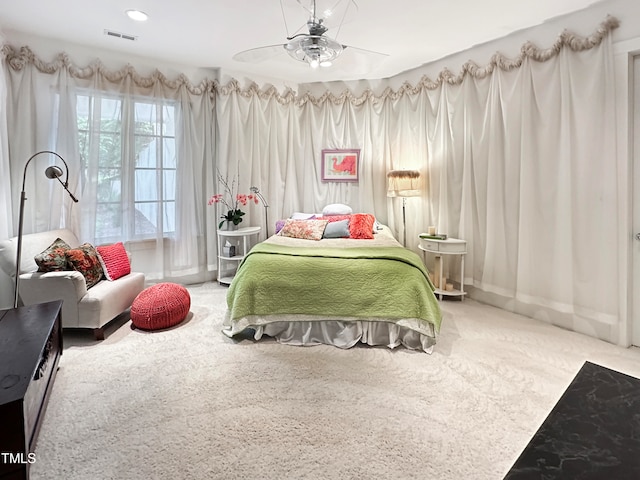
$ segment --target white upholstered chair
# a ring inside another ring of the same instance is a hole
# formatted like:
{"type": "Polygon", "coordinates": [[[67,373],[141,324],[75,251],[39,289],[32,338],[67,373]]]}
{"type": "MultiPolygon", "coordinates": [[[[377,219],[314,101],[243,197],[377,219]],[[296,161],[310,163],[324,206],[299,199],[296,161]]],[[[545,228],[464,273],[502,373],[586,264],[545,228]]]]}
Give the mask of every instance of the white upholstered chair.
{"type": "MultiPolygon", "coordinates": [[[[21,256],[19,296],[23,304],[28,305],[59,299],[63,299],[62,314],[62,328],[71,328],[92,329],[97,340],[104,339],[104,326],[116,317],[131,307],[134,299],[144,289],[145,279],[144,274],[132,272],[113,281],[102,280],[88,290],[84,275],[76,271],[39,272],[34,257],[49,247],[59,237],[73,248],[81,244],[74,233],[67,229],[62,229],[38,233],[23,235],[21,256]]],[[[0,241],[0,266],[11,278],[15,279],[15,262],[17,250],[17,237],[0,241]]]]}

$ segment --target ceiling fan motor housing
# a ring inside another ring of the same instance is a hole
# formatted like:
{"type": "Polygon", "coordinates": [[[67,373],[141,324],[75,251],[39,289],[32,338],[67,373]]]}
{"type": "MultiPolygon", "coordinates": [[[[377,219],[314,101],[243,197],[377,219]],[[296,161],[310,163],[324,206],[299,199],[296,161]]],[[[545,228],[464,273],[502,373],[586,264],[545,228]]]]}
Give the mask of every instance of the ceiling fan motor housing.
{"type": "Polygon", "coordinates": [[[343,46],[334,40],[324,36],[312,35],[306,35],[292,39],[289,43],[284,45],[287,52],[294,59],[311,63],[316,62],[321,65],[324,62],[330,62],[336,59],[343,51],[343,46]]]}

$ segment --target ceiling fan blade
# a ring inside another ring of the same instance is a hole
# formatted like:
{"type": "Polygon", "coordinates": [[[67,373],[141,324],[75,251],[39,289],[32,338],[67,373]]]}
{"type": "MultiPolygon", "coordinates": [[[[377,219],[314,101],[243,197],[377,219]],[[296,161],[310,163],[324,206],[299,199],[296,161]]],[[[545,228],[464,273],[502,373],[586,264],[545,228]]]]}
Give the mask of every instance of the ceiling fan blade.
{"type": "Polygon", "coordinates": [[[271,59],[285,53],[285,45],[281,44],[259,47],[242,51],[234,55],[232,59],[240,62],[257,63],[271,59]]]}
{"type": "Polygon", "coordinates": [[[330,68],[335,68],[353,74],[366,74],[376,69],[388,56],[387,54],[350,46],[343,45],[344,49],[338,58],[334,60],[330,68]]]}
{"type": "Polygon", "coordinates": [[[375,59],[383,60],[384,58],[389,56],[388,54],[384,53],[356,47],[345,45],[343,45],[344,48],[350,50],[359,55],[363,55],[375,59]]]}

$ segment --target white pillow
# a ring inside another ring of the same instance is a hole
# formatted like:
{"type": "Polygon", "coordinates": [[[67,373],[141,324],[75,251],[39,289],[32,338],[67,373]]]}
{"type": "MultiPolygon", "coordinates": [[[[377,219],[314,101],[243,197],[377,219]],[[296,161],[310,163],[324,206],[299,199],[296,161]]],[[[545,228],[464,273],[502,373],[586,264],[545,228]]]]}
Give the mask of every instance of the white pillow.
{"type": "Polygon", "coordinates": [[[291,215],[290,219],[297,220],[304,220],[311,219],[316,217],[316,214],[310,213],[295,212],[291,215]]]}
{"type": "Polygon", "coordinates": [[[325,215],[350,215],[353,213],[352,208],[347,205],[343,204],[335,203],[337,204],[331,204],[324,207],[322,214],[325,215]]]}

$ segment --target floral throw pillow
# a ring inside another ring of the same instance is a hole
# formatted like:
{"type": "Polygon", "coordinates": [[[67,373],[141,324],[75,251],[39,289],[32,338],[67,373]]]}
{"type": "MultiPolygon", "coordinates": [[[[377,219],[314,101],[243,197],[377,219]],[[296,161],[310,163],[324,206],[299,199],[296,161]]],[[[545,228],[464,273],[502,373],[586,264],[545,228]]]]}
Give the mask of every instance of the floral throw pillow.
{"type": "Polygon", "coordinates": [[[66,252],[67,261],[72,269],[81,273],[85,278],[88,290],[102,279],[104,273],[96,250],[94,246],[88,243],[84,243],[78,247],[70,249],[66,252]]]}
{"type": "Polygon", "coordinates": [[[71,248],[65,241],[58,237],[49,247],[34,257],[34,261],[38,266],[38,272],[44,272],[61,271],[68,270],[66,252],[71,248]]]}
{"type": "Polygon", "coordinates": [[[131,268],[129,258],[122,242],[118,242],[114,244],[105,246],[97,246],[96,248],[106,279],[112,281],[129,274],[131,272],[131,268]]]}
{"type": "Polygon", "coordinates": [[[313,240],[318,240],[322,239],[323,232],[328,222],[327,220],[296,220],[288,219],[285,223],[279,234],[288,237],[313,240]]]}

